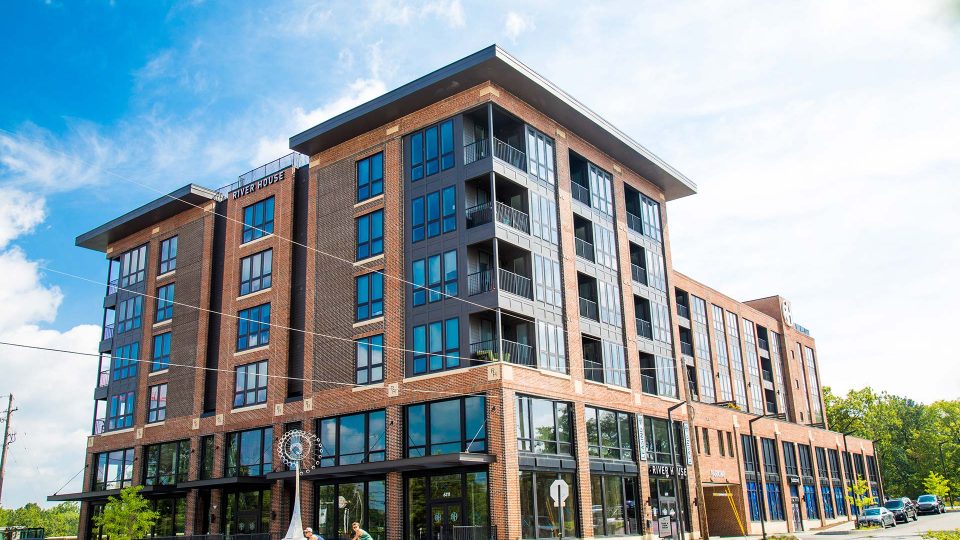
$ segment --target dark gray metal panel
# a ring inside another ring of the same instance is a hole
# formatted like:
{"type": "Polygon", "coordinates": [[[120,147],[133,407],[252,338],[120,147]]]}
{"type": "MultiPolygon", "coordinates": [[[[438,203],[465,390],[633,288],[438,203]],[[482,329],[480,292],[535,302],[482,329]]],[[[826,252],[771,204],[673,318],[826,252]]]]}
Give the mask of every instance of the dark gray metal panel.
{"type": "Polygon", "coordinates": [[[485,81],[492,81],[552,118],[663,189],[667,201],[694,194],[697,186],[682,174],[588,108],[496,45],[492,45],[311,128],[290,138],[290,149],[311,155],[372,130],[485,81]]]}

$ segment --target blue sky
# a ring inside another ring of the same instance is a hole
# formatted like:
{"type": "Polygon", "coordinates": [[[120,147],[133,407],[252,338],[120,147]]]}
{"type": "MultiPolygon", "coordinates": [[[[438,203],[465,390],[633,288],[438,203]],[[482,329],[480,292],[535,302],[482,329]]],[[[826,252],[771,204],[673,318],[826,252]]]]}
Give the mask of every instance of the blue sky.
{"type": "MultiPolygon", "coordinates": [[[[955,275],[960,259],[958,196],[960,125],[960,9],[957,2],[689,2],[558,3],[547,1],[378,0],[367,2],[46,2],[25,0],[0,4],[0,270],[6,285],[0,293],[0,338],[95,351],[103,287],[42,270],[43,265],[102,281],[106,270],[102,255],[72,246],[76,235],[190,181],[217,188],[234,180],[238,174],[284,154],[288,136],[496,41],[697,182],[701,192],[668,207],[675,268],[741,300],[779,294],[792,300],[796,319],[817,337],[825,384],[843,389],[868,384],[923,401],[959,397],[960,365],[948,339],[958,324],[955,275]]],[[[0,394],[14,390],[21,408],[4,501],[8,507],[44,498],[79,469],[92,415],[95,360],[1,349],[0,394]],[[38,377],[37,365],[58,366],[38,377]]]]}

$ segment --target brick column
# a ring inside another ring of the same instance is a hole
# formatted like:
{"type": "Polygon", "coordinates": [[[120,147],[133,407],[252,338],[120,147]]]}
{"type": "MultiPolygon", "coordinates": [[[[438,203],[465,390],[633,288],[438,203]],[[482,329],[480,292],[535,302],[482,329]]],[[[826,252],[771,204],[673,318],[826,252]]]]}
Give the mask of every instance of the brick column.
{"type": "Polygon", "coordinates": [[[489,481],[490,519],[491,525],[496,527],[498,540],[521,538],[521,524],[519,481],[519,464],[516,437],[516,405],[514,392],[503,389],[492,391],[488,396],[488,422],[487,426],[488,452],[503,457],[489,466],[489,481]]]}
{"type": "MultiPolygon", "coordinates": [[[[386,478],[386,532],[388,540],[402,540],[405,517],[403,512],[404,504],[404,489],[402,472],[389,472],[386,478]]],[[[402,416],[403,412],[402,406],[395,405],[386,407],[386,459],[389,461],[403,458],[403,439],[404,425],[402,416]]]]}

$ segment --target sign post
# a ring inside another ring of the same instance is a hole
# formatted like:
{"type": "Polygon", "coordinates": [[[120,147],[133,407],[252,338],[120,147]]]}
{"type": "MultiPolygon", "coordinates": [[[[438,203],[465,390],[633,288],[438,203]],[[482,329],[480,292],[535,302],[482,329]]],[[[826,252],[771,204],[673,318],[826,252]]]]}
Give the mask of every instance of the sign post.
{"type": "Polygon", "coordinates": [[[557,479],[550,485],[549,492],[550,496],[554,503],[554,506],[558,508],[559,519],[559,523],[557,535],[558,538],[563,538],[564,528],[565,524],[564,517],[564,511],[565,501],[569,495],[569,486],[563,479],[557,479]]]}

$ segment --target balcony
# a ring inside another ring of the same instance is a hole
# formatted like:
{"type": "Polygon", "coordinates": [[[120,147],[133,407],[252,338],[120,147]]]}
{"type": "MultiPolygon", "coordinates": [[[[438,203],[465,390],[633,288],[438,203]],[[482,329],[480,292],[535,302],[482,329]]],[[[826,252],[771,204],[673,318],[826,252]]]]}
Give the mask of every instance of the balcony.
{"type": "Polygon", "coordinates": [[[99,418],[94,420],[93,430],[92,435],[98,435],[102,434],[105,430],[106,420],[102,418],[99,418]]]}
{"type": "Polygon", "coordinates": [[[637,335],[648,339],[652,339],[652,327],[651,322],[647,321],[637,317],[636,321],[637,335]]]}
{"type": "Polygon", "coordinates": [[[575,247],[576,255],[591,262],[595,262],[595,249],[593,244],[581,238],[575,238],[575,247]]]}
{"type": "Polygon", "coordinates": [[[492,279],[493,273],[491,269],[484,270],[468,275],[468,295],[472,296],[493,290],[498,290],[506,292],[532,300],[533,298],[532,279],[501,268],[498,271],[499,282],[496,282],[492,279]]]}
{"type": "Polygon", "coordinates": [[[469,325],[471,337],[477,340],[471,342],[469,346],[470,357],[482,361],[500,361],[518,365],[537,367],[536,349],[531,342],[535,340],[536,329],[533,322],[501,311],[501,330],[497,332],[497,321],[495,311],[486,311],[470,315],[469,325]]]}
{"type": "Polygon", "coordinates": [[[530,234],[530,222],[528,214],[518,209],[512,207],[504,203],[497,201],[493,206],[489,202],[474,206],[466,210],[467,229],[472,228],[488,223],[492,220],[495,212],[497,222],[511,227],[527,234],[530,234]]]}
{"type": "Polygon", "coordinates": [[[110,377],[110,370],[100,370],[98,378],[98,388],[106,387],[109,383],[110,377]]]}
{"type": "Polygon", "coordinates": [[[234,191],[280,171],[291,167],[296,168],[309,164],[309,156],[295,152],[293,152],[238,176],[238,181],[223,187],[218,190],[224,197],[234,191]]]}
{"type": "Polygon", "coordinates": [[[571,193],[574,199],[589,207],[591,205],[591,201],[589,188],[576,182],[571,182],[571,193]]]}
{"type": "Polygon", "coordinates": [[[646,268],[635,264],[631,264],[631,273],[633,281],[643,285],[648,285],[646,268]]]}
{"type": "Polygon", "coordinates": [[[469,164],[489,156],[489,147],[488,140],[485,138],[468,143],[464,147],[464,165],[469,164]]]}
{"type": "Polygon", "coordinates": [[[470,352],[472,357],[484,361],[499,361],[536,368],[536,364],[533,346],[519,343],[508,340],[504,340],[500,341],[493,339],[470,344],[470,352]],[[502,344],[502,353],[499,349],[502,344]]]}
{"type": "Polygon", "coordinates": [[[114,323],[106,323],[103,327],[102,340],[104,341],[112,339],[115,333],[115,327],[114,323]]]}
{"type": "Polygon", "coordinates": [[[693,356],[693,345],[688,342],[681,341],[680,344],[682,354],[689,356],[693,356]]]}
{"type": "MultiPolygon", "coordinates": [[[[497,138],[493,138],[493,153],[494,157],[516,168],[526,172],[526,167],[527,159],[524,151],[515,147],[508,143],[497,138]]],[[[489,155],[489,143],[487,139],[480,139],[465,145],[464,150],[464,163],[469,164],[485,158],[489,155]]]]}
{"type": "Polygon", "coordinates": [[[677,303],[677,310],[678,316],[683,318],[690,319],[690,310],[688,306],[683,304],[677,303]]]}
{"type": "Polygon", "coordinates": [[[580,316],[595,321],[599,321],[598,303],[587,298],[579,297],[579,308],[580,316]]]}

